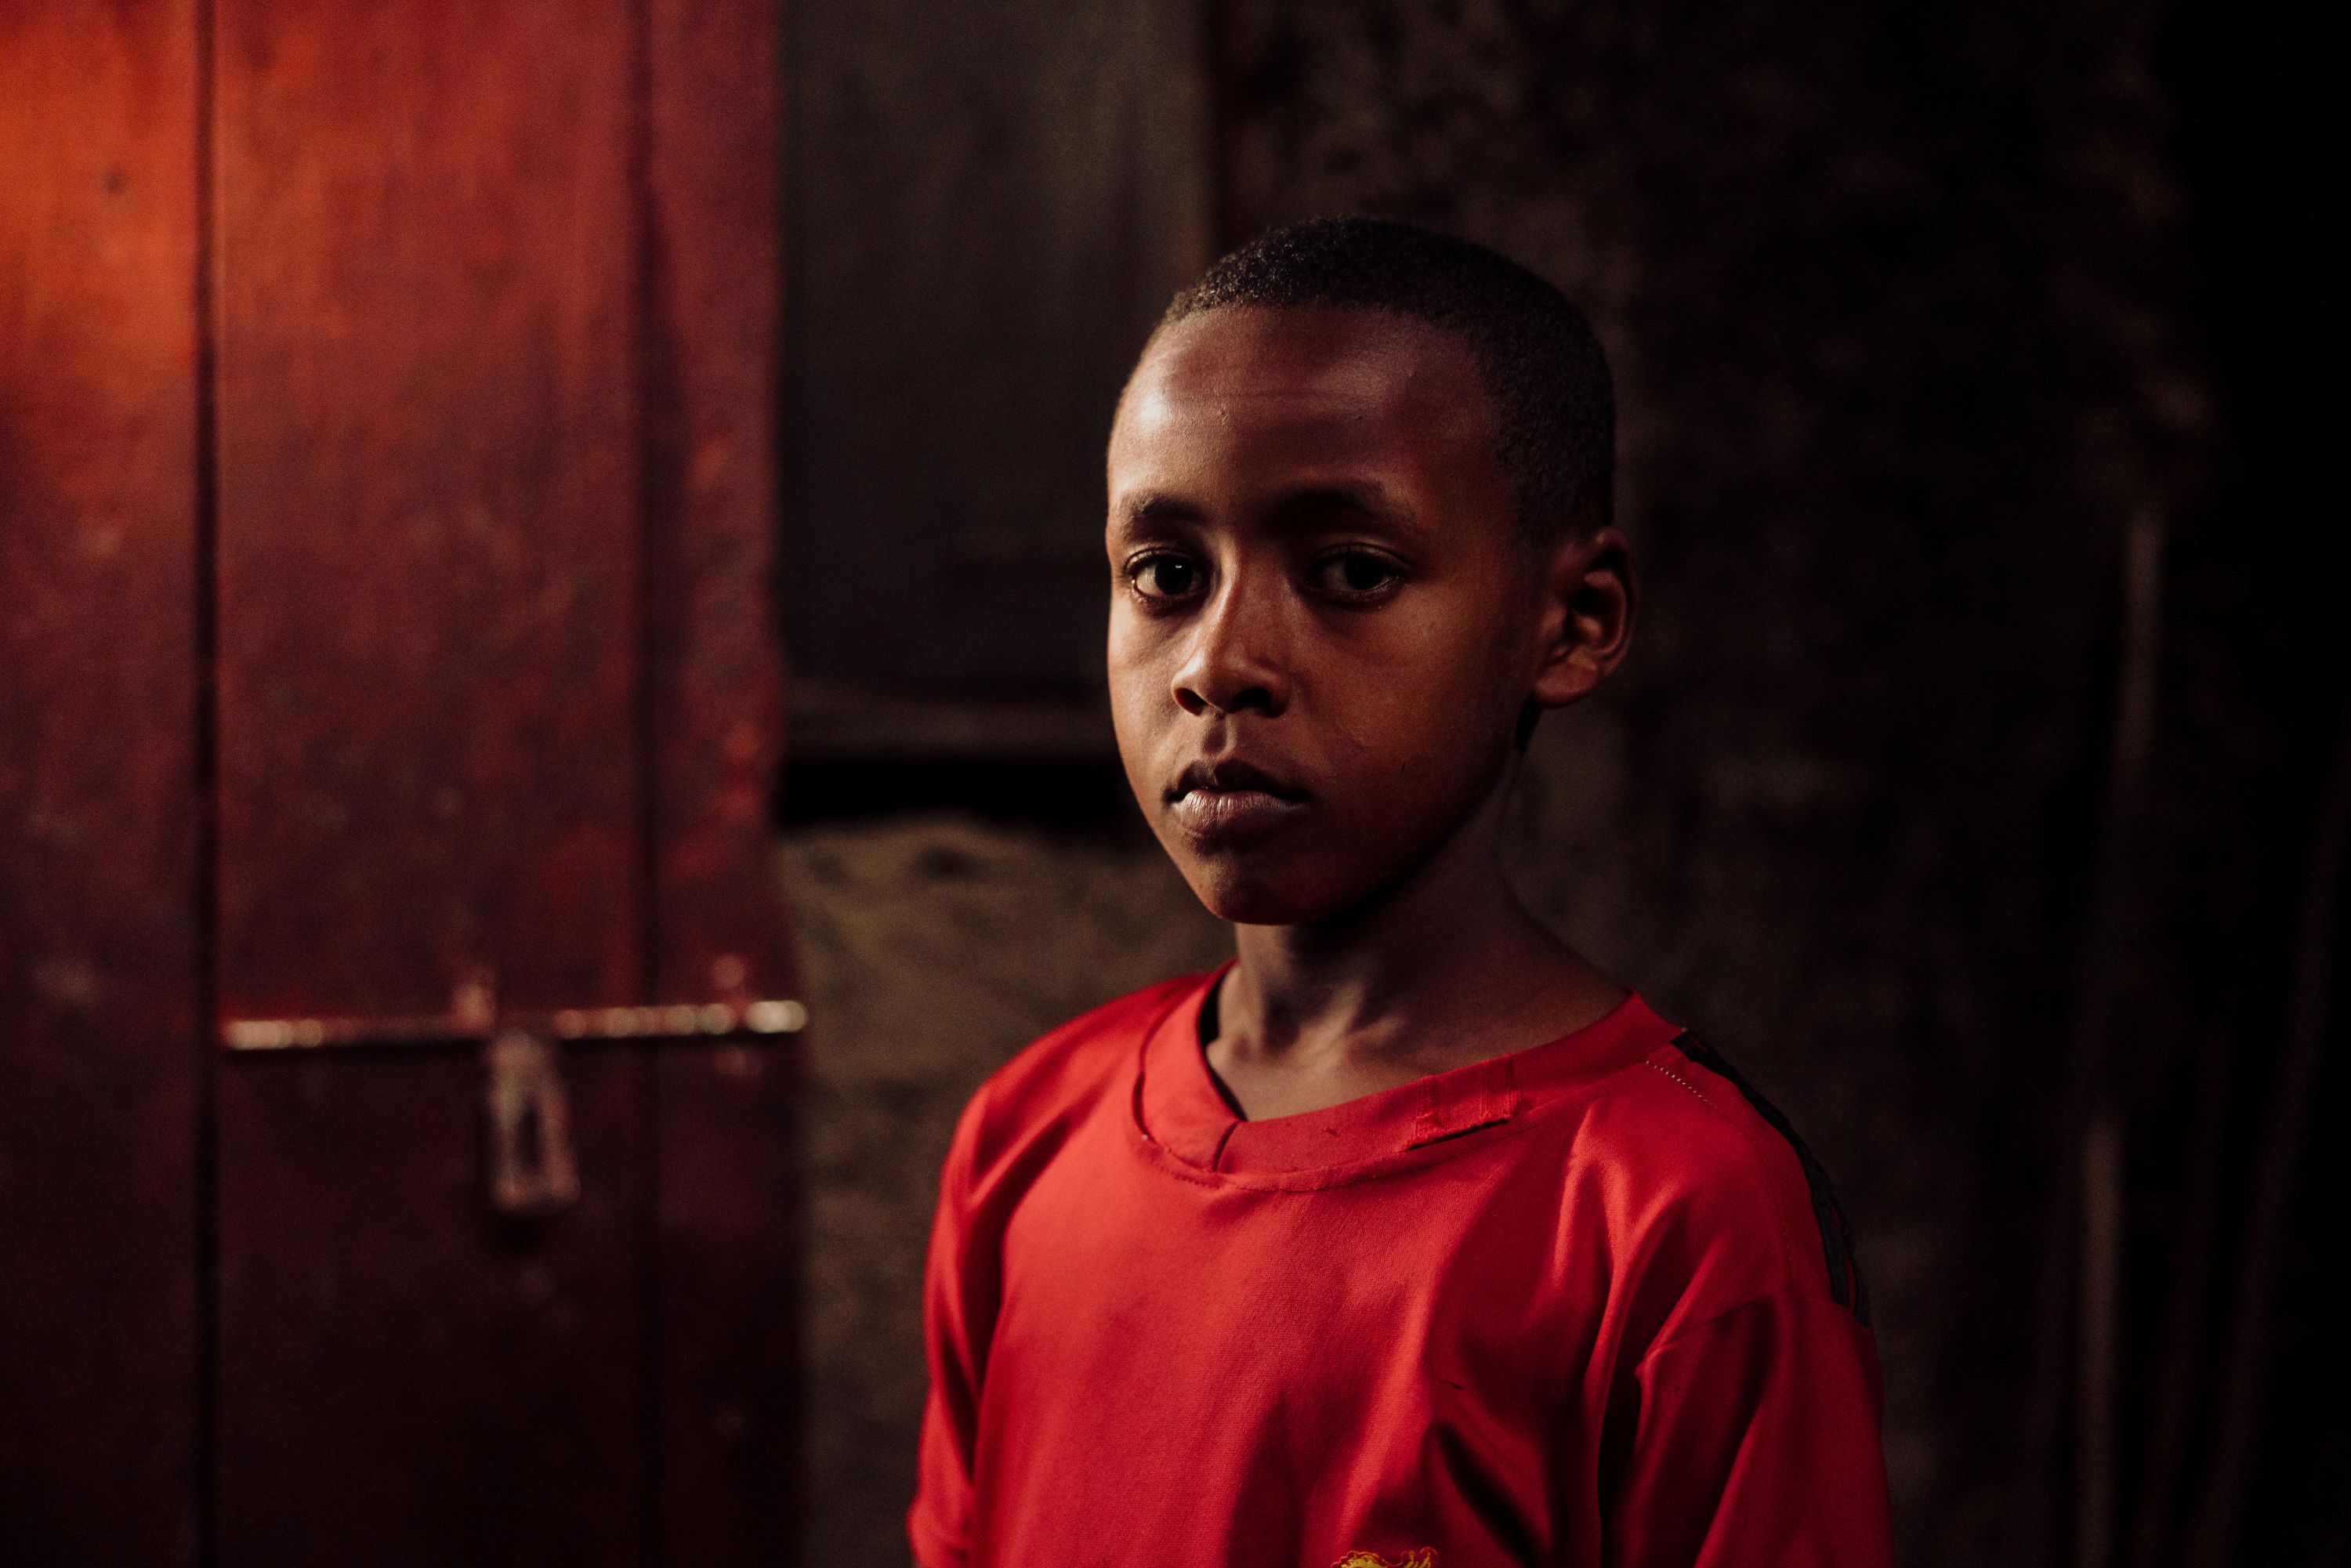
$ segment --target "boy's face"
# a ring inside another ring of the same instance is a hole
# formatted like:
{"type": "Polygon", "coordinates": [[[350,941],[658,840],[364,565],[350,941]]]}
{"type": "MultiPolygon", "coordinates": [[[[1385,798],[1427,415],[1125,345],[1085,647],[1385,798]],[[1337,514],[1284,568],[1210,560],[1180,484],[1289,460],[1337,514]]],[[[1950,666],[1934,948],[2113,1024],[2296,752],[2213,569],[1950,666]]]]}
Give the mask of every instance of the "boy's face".
{"type": "Polygon", "coordinates": [[[1107,657],[1115,727],[1129,780],[1162,842],[1208,908],[1228,921],[1270,925],[1311,923],[1349,908],[1417,867],[1458,832],[1509,779],[1518,716],[1530,695],[1552,706],[1591,689],[1606,669],[1561,655],[1576,617],[1553,570],[1520,541],[1514,492],[1494,453],[1489,403],[1468,347],[1436,327],[1388,314],[1342,310],[1226,308],[1190,317],[1164,330],[1146,350],[1122,400],[1110,442],[1107,546],[1113,591],[1107,657]]]}

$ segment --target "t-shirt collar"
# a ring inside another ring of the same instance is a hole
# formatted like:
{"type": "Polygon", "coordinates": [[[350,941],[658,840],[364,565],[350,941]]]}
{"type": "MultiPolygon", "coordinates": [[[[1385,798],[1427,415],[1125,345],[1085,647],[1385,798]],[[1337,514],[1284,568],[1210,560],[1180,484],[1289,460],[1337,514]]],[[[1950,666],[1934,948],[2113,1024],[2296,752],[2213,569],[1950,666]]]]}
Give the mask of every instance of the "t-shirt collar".
{"type": "Polygon", "coordinates": [[[1642,1060],[1677,1032],[1634,994],[1597,1021],[1550,1042],[1432,1076],[1319,1111],[1259,1121],[1241,1120],[1228,1106],[1207,1065],[1198,1033],[1202,1007],[1230,963],[1202,979],[1163,1015],[1143,1041],[1134,1103],[1141,1133],[1184,1164],[1219,1174],[1295,1173],[1363,1163],[1497,1126],[1642,1060]]]}

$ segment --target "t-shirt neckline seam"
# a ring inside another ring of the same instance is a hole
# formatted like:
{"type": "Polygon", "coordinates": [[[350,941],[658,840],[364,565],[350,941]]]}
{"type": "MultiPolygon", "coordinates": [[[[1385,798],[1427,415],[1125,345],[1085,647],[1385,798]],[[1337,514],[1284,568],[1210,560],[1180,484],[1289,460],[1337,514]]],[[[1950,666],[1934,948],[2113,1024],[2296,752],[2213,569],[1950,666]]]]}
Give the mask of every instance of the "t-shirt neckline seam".
{"type": "Polygon", "coordinates": [[[1276,1169],[1228,1169],[1224,1165],[1233,1138],[1250,1120],[1234,1113],[1206,1058],[1207,1042],[1199,1038],[1203,1009],[1238,964],[1230,959],[1201,977],[1197,989],[1176,998],[1146,1030],[1134,1061],[1130,1113],[1143,1150],[1187,1179],[1258,1190],[1315,1190],[1415,1170],[1490,1145],[1516,1129],[1548,1123],[1555,1108],[1586,1103],[1604,1086],[1649,1060],[1651,1050],[1541,1102],[1533,1101],[1519,1082],[1515,1063],[1525,1055],[1599,1027],[1641,999],[1635,990],[1593,1022],[1540,1044],[1375,1093],[1393,1094],[1415,1090],[1433,1099],[1430,1084],[1456,1073],[1499,1074],[1504,1083],[1481,1082],[1476,1091],[1479,1101],[1489,1100],[1500,1088],[1506,1105],[1499,1115],[1480,1113],[1458,1126],[1422,1136],[1416,1124],[1404,1134],[1404,1141],[1337,1162],[1276,1169]],[[1225,1117],[1205,1165],[1178,1152],[1152,1129],[1144,1110],[1153,1046],[1162,1030],[1178,1026],[1189,1009],[1190,1070],[1200,1074],[1196,1086],[1212,1099],[1225,1117]]]}

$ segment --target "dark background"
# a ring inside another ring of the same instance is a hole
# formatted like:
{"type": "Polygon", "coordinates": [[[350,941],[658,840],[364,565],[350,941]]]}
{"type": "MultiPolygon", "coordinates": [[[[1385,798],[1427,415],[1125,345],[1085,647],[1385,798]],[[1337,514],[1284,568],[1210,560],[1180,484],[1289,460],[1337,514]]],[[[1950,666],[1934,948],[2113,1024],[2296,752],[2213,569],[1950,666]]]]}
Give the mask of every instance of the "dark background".
{"type": "Polygon", "coordinates": [[[815,1559],[895,1562],[919,1397],[916,1278],[935,1164],[960,1099],[1007,1052],[1076,1008],[1222,949],[1124,805],[1099,714],[1098,451],[1118,382],[1172,277],[1274,221],[1354,210],[1412,217],[1499,246],[1556,280],[1593,315],[1620,382],[1622,503],[1647,591],[1635,656],[1609,691],[1540,733],[1521,813],[1519,876],[1537,908],[1672,1015],[1699,1023],[1789,1110],[1837,1176],[1859,1229],[1888,1372],[1887,1453],[1907,1562],[2318,1563],[2351,1553],[2342,1349],[2322,1271],[2343,1156],[2315,1128],[2343,1092],[2340,1015],[2324,1008],[2342,936],[2312,904],[2338,873],[2315,841],[2346,695],[2334,520],[2318,465],[2322,350],[2313,57],[2290,36],[2220,5],[1314,4],[891,9],[806,0],[795,11],[785,603],[799,685],[781,866],[800,919],[811,997],[815,1559]]]}

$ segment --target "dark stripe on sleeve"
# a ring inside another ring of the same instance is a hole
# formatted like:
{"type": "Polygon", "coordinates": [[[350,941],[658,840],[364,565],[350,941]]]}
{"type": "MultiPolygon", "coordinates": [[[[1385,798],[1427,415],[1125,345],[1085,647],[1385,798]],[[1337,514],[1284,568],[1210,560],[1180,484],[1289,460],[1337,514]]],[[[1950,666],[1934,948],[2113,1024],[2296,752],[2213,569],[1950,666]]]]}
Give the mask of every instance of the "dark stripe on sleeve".
{"type": "Polygon", "coordinates": [[[1870,1322],[1868,1298],[1855,1256],[1853,1234],[1826,1173],[1784,1114],[1760,1093],[1718,1051],[1694,1032],[1685,1031],[1673,1041],[1687,1060],[1733,1085],[1753,1110],[1788,1142],[1796,1155],[1806,1180],[1825,1256],[1830,1292],[1834,1302],[1848,1307],[1864,1325],[1870,1322]]]}

